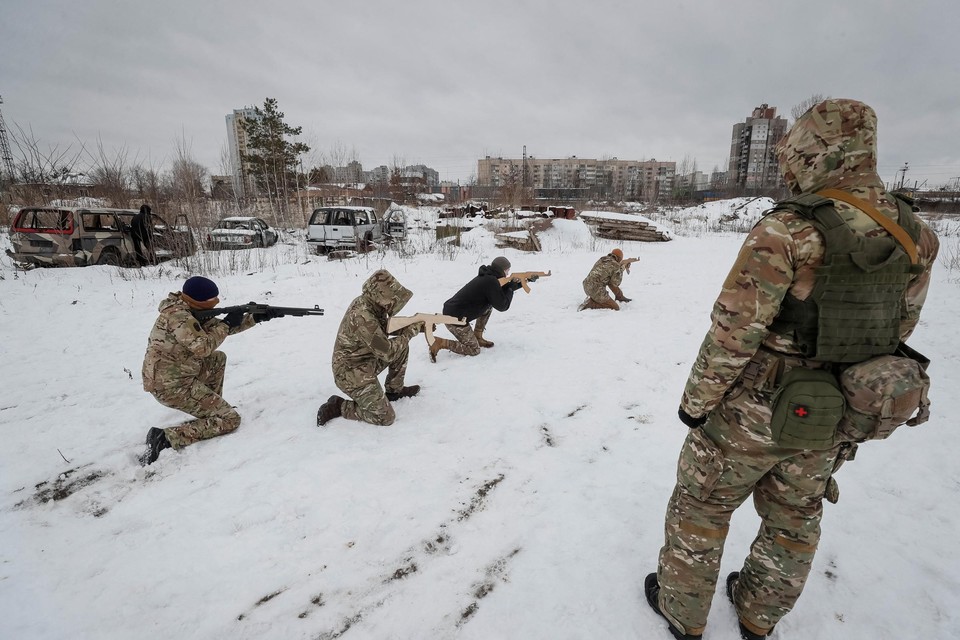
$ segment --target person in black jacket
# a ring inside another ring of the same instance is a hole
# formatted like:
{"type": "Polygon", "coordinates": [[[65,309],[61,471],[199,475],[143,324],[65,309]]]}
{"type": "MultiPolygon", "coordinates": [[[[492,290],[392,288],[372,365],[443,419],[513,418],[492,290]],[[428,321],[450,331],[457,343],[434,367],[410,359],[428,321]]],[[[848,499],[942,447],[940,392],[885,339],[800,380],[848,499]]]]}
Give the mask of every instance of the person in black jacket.
{"type": "Polygon", "coordinates": [[[153,243],[153,223],[151,209],[149,205],[143,204],[140,209],[139,213],[134,216],[131,223],[131,234],[138,264],[142,265],[155,263],[155,257],[153,243]]]}
{"type": "Polygon", "coordinates": [[[485,265],[479,268],[478,275],[469,282],[452,297],[444,303],[443,314],[466,319],[467,325],[445,325],[457,340],[436,338],[430,349],[431,362],[436,362],[436,357],[440,350],[446,349],[462,355],[475,356],[480,353],[481,347],[488,348],[493,347],[494,343],[483,338],[483,332],[493,309],[503,312],[509,309],[515,291],[522,286],[519,280],[511,280],[501,286],[499,280],[508,276],[511,264],[506,258],[501,256],[494,259],[489,266],[485,265]],[[475,328],[470,324],[476,319],[475,328]]]}

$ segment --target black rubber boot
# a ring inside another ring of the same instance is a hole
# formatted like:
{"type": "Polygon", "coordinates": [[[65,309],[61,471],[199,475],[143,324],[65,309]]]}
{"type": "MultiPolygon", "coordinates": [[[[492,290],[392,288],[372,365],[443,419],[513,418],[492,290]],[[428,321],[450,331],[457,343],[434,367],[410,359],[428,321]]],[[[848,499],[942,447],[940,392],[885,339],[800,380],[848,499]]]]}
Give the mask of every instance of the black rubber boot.
{"type": "Polygon", "coordinates": [[[163,429],[157,428],[149,428],[146,439],[147,451],[141,456],[140,461],[143,466],[149,465],[156,461],[161,451],[171,447],[163,429]]]}
{"type": "Polygon", "coordinates": [[[386,398],[392,402],[402,398],[416,396],[420,390],[420,385],[413,385],[411,386],[405,386],[400,390],[396,392],[386,392],[386,398]]]}
{"type": "Polygon", "coordinates": [[[651,573],[646,578],[644,582],[644,591],[647,601],[651,608],[667,622],[671,635],[678,640],[701,640],[703,635],[696,635],[686,634],[675,627],[663,613],[658,603],[658,599],[660,588],[656,573],[651,573]]]}
{"type": "Polygon", "coordinates": [[[341,411],[344,398],[334,395],[329,397],[327,401],[319,409],[317,415],[317,427],[323,426],[332,419],[342,415],[341,411]]]}
{"type": "MultiPolygon", "coordinates": [[[[733,605],[736,613],[736,604],[734,598],[734,590],[740,573],[735,571],[730,573],[727,577],[726,582],[726,591],[728,598],[733,605]]],[[[739,613],[738,616],[738,623],[740,634],[742,640],[765,640],[773,630],[773,627],[765,635],[759,635],[746,628],[739,620],[739,613]]]]}

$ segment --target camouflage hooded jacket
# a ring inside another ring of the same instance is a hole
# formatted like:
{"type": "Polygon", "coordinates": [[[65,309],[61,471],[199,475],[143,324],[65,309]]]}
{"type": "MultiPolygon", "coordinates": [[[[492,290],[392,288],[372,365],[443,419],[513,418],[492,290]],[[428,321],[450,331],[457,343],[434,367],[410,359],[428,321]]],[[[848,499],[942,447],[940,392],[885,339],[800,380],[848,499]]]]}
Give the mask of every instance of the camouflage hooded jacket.
{"type": "Polygon", "coordinates": [[[617,287],[621,284],[623,276],[623,270],[620,262],[612,253],[601,258],[596,262],[583,282],[583,288],[586,294],[592,297],[602,298],[606,295],[605,290],[607,286],[612,285],[617,287]]]}
{"type": "Polygon", "coordinates": [[[240,326],[234,330],[218,319],[208,320],[203,326],[195,319],[188,304],[182,300],[179,291],[168,295],[159,306],[160,314],[148,338],[148,343],[142,370],[143,387],[147,392],[179,388],[190,385],[200,374],[204,359],[211,355],[228,335],[238,333],[251,327],[254,323],[252,316],[247,315],[240,326]]]}
{"type": "MultiPolygon", "coordinates": [[[[791,332],[783,336],[768,329],[778,314],[783,298],[788,292],[801,301],[811,296],[815,282],[815,271],[823,262],[824,240],[812,224],[798,214],[776,209],[761,220],[748,235],[713,307],[710,329],[704,339],[688,379],[680,406],[691,416],[698,417],[709,413],[738,379],[746,365],[761,346],[782,354],[799,355],[801,351],[791,332]]],[[[851,99],[825,100],[800,117],[775,150],[787,185],[796,196],[835,187],[865,200],[894,221],[899,217],[895,201],[885,190],[876,170],[876,116],[869,106],[851,99]]],[[[905,340],[916,326],[927,292],[931,271],[940,243],[928,226],[922,223],[917,253],[924,270],[909,283],[901,306],[901,338],[905,340]]],[[[864,213],[838,200],[834,207],[855,232],[869,237],[888,233],[864,213]]]]}
{"type": "Polygon", "coordinates": [[[401,285],[388,271],[381,269],[372,274],[363,285],[361,295],[353,300],[342,319],[335,342],[332,362],[334,371],[359,367],[373,359],[391,361],[408,340],[402,335],[391,340],[386,331],[388,318],[400,311],[412,297],[412,292],[401,285]]]}

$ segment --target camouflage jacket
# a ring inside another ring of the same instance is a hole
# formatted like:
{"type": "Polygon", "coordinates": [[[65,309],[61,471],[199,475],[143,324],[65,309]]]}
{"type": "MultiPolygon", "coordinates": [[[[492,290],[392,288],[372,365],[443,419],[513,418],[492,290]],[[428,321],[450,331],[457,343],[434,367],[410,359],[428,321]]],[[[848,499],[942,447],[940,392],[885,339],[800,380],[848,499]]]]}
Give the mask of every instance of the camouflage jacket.
{"type": "Polygon", "coordinates": [[[596,262],[583,282],[584,292],[591,296],[603,296],[607,286],[620,286],[623,276],[623,269],[619,260],[613,255],[609,254],[601,258],[596,262]]]}
{"type": "MultiPolygon", "coordinates": [[[[714,305],[711,317],[712,325],[704,339],[689,375],[680,405],[690,416],[699,417],[712,411],[739,377],[760,346],[778,353],[798,356],[801,352],[792,334],[780,335],[769,330],[787,292],[803,301],[812,294],[817,266],[823,263],[824,243],[821,234],[807,220],[791,212],[774,210],[760,221],[748,235],[714,305]]],[[[839,188],[871,203],[894,221],[899,216],[896,204],[886,192],[876,170],[876,116],[870,107],[852,100],[828,100],[800,117],[776,148],[785,181],[794,194],[814,192],[829,188],[839,188]]],[[[916,326],[928,289],[931,271],[940,243],[930,228],[921,222],[921,235],[917,244],[920,263],[925,269],[909,283],[902,302],[900,334],[905,341],[916,326]]],[[[838,200],[834,207],[855,232],[869,237],[887,232],[864,213],[838,200]]]]}
{"type": "Polygon", "coordinates": [[[388,318],[400,311],[412,297],[412,292],[401,285],[388,271],[381,269],[370,276],[363,285],[361,295],[354,299],[346,311],[339,327],[335,342],[332,363],[334,370],[358,367],[374,359],[390,361],[409,340],[407,332],[391,339],[386,332],[388,318]]]}
{"type": "Polygon", "coordinates": [[[200,374],[204,359],[214,352],[227,336],[249,329],[254,323],[252,316],[245,316],[239,328],[233,329],[219,319],[208,320],[202,326],[193,316],[189,306],[182,300],[180,292],[168,294],[159,306],[160,314],[148,338],[148,342],[142,369],[143,389],[149,392],[180,387],[190,384],[200,374]]]}

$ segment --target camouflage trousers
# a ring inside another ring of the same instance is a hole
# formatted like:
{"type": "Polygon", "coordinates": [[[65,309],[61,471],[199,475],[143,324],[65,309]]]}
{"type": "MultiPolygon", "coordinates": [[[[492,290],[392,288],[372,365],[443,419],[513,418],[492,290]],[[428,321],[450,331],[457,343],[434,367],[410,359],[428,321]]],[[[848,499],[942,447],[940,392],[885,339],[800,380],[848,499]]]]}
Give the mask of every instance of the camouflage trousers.
{"type": "Polygon", "coordinates": [[[667,508],[664,545],[659,553],[658,580],[661,587],[659,605],[668,618],[688,634],[700,634],[705,627],[720,568],[723,549],[731,515],[752,493],[755,508],[763,521],[740,573],[735,594],[737,614],[744,626],[762,636],[793,608],[803,589],[819,542],[822,501],[832,474],[842,461],[845,444],[823,452],[782,448],[773,441],[770,425],[772,392],[756,392],[737,385],[709,417],[702,429],[691,429],[681,450],[677,473],[677,483],[667,508]]]}
{"type": "Polygon", "coordinates": [[[173,448],[180,449],[201,440],[208,439],[234,431],[240,426],[241,418],[234,408],[221,397],[226,363],[226,354],[220,351],[215,351],[205,359],[199,376],[192,383],[153,391],[152,395],[163,405],[188,413],[196,418],[173,427],[165,428],[164,433],[173,448]]]}
{"type": "Polygon", "coordinates": [[[395,411],[386,397],[384,389],[379,383],[378,376],[385,368],[389,370],[385,381],[386,391],[395,392],[402,390],[409,354],[409,347],[406,343],[391,362],[372,358],[361,366],[355,367],[339,366],[335,361],[333,366],[335,385],[350,398],[342,403],[341,414],[344,418],[361,421],[376,425],[389,426],[395,421],[395,411]]]}
{"type": "Polygon", "coordinates": [[[452,333],[457,340],[456,344],[452,342],[448,348],[452,352],[468,356],[476,356],[482,351],[477,338],[477,334],[482,334],[488,321],[491,316],[492,308],[490,308],[482,315],[477,318],[475,329],[469,322],[464,325],[445,325],[447,329],[452,333]]]}

